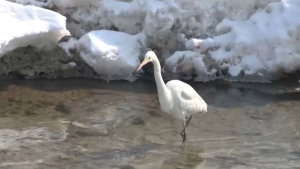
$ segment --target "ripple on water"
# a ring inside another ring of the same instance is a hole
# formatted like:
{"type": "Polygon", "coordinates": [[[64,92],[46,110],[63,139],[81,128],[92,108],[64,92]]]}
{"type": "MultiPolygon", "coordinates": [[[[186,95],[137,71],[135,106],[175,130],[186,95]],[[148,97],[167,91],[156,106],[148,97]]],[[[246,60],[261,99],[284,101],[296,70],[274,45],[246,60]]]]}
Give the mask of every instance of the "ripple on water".
{"type": "Polygon", "coordinates": [[[20,131],[8,129],[1,129],[0,132],[0,150],[11,149],[17,149],[22,146],[29,146],[40,143],[45,142],[58,141],[62,141],[66,139],[66,131],[64,130],[50,130],[47,128],[34,128],[21,131],[20,131]]]}

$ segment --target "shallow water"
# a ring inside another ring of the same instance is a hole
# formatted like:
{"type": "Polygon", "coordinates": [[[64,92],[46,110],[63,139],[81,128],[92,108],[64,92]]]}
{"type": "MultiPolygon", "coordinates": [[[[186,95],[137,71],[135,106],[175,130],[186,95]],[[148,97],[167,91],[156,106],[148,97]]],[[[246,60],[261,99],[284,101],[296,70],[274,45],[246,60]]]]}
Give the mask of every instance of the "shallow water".
{"type": "Polygon", "coordinates": [[[181,144],[181,138],[179,134],[182,129],[182,122],[171,117],[160,111],[155,85],[154,81],[120,82],[106,82],[83,79],[41,80],[0,80],[0,168],[20,168],[24,169],[47,168],[57,168],[72,169],[81,168],[90,169],[94,168],[109,169],[201,169],[251,169],[255,168],[278,169],[300,168],[300,95],[297,91],[300,85],[294,81],[271,84],[249,84],[220,82],[192,84],[209,105],[208,113],[195,115],[187,129],[187,140],[184,150],[181,144]]]}

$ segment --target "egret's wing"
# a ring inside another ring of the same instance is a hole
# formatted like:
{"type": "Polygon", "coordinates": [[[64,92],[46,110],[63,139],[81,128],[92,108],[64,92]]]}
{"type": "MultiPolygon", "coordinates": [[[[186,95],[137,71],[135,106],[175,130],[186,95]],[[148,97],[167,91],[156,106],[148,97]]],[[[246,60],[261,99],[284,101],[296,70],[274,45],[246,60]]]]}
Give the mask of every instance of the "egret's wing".
{"type": "Polygon", "coordinates": [[[206,112],[207,110],[207,105],[205,102],[191,86],[187,84],[177,80],[171,80],[173,81],[169,81],[166,85],[171,92],[175,100],[174,99],[174,104],[177,104],[181,110],[185,111],[186,113],[191,114],[202,112],[206,112]]]}
{"type": "Polygon", "coordinates": [[[181,104],[181,108],[187,112],[185,113],[190,113],[192,114],[202,112],[206,112],[207,110],[207,105],[203,99],[197,94],[197,92],[192,89],[186,89],[186,88],[181,91],[180,100],[181,104]]]}

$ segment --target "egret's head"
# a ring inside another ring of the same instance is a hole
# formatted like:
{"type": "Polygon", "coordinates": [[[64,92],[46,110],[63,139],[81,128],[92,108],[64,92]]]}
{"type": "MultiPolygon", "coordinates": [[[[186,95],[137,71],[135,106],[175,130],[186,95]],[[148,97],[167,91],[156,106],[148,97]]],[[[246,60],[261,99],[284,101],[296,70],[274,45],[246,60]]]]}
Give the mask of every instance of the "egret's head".
{"type": "Polygon", "coordinates": [[[140,69],[149,62],[152,62],[156,56],[156,55],[153,51],[149,51],[145,54],[144,58],[143,62],[142,62],[137,70],[138,71],[140,69]]]}

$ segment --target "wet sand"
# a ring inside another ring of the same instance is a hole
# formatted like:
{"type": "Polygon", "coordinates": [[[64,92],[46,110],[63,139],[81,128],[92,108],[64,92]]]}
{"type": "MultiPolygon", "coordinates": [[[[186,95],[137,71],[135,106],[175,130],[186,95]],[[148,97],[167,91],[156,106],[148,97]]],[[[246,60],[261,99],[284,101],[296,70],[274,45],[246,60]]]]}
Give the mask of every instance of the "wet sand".
{"type": "Polygon", "coordinates": [[[227,82],[195,83],[191,84],[209,105],[208,113],[195,115],[187,129],[188,138],[184,150],[182,147],[180,133],[182,129],[182,122],[160,111],[154,80],[130,82],[122,81],[108,83],[103,81],[77,78],[50,80],[41,79],[31,80],[0,80],[0,168],[18,168],[22,169],[49,168],[56,168],[73,169],[80,168],[91,169],[95,168],[108,169],[225,169],[252,169],[256,168],[277,169],[293,169],[300,168],[300,94],[298,90],[299,84],[294,81],[285,81],[271,84],[231,83],[227,82]]]}

